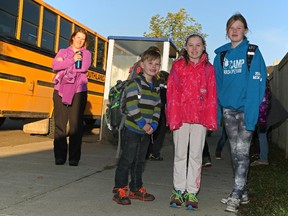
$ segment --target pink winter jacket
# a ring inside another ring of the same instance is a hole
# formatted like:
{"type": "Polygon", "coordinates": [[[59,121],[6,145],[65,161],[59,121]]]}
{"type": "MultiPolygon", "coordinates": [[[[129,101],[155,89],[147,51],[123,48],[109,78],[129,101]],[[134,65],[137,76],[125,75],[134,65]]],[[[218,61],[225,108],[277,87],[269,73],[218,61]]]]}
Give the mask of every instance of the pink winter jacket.
{"type": "Polygon", "coordinates": [[[203,54],[200,60],[196,65],[191,61],[186,66],[185,59],[181,57],[173,63],[168,79],[167,90],[167,105],[166,109],[167,125],[169,125],[170,130],[176,130],[180,128],[183,123],[200,124],[204,126],[209,130],[217,130],[217,100],[216,85],[214,67],[208,61],[207,54],[203,54]]]}
{"type": "Polygon", "coordinates": [[[75,69],[74,52],[70,45],[68,48],[59,50],[52,63],[52,69],[57,72],[53,80],[55,84],[54,89],[58,90],[58,94],[62,97],[62,103],[70,105],[72,101],[75,94],[80,92],[87,91],[87,87],[88,79],[86,74],[91,64],[91,52],[84,48],[79,49],[82,53],[82,65],[81,69],[75,69]],[[64,61],[56,61],[60,56],[64,61]]]}

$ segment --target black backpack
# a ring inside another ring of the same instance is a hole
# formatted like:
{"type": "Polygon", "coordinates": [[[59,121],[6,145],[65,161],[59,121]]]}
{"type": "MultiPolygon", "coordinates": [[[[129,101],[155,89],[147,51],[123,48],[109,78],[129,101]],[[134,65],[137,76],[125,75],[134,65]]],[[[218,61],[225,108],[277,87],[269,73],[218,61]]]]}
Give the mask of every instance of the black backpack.
{"type": "Polygon", "coordinates": [[[117,131],[122,129],[127,114],[126,105],[126,95],[124,89],[125,91],[126,86],[132,82],[135,82],[137,86],[138,90],[138,94],[140,95],[141,91],[141,82],[140,78],[134,78],[130,80],[121,81],[123,80],[118,80],[116,84],[110,88],[109,92],[107,108],[106,110],[105,117],[106,122],[108,129],[112,131],[117,130],[117,131]]]}
{"type": "Polygon", "coordinates": [[[135,82],[137,86],[138,90],[138,99],[142,98],[141,97],[141,92],[142,88],[141,85],[141,81],[139,77],[134,78],[130,79],[124,81],[118,80],[115,86],[111,87],[109,92],[107,108],[105,114],[105,120],[108,128],[113,134],[115,139],[117,135],[118,141],[118,145],[116,154],[116,158],[119,158],[120,153],[121,141],[121,132],[123,128],[127,114],[126,105],[126,96],[127,96],[124,90],[125,90],[126,86],[130,84],[131,82],[135,82]]]}
{"type": "MultiPolygon", "coordinates": [[[[249,44],[247,51],[246,56],[248,71],[250,70],[250,66],[253,58],[255,54],[255,52],[258,46],[253,44],[249,44]]],[[[220,53],[220,59],[222,68],[223,66],[223,64],[225,56],[227,52],[228,51],[224,51],[220,53]]]]}

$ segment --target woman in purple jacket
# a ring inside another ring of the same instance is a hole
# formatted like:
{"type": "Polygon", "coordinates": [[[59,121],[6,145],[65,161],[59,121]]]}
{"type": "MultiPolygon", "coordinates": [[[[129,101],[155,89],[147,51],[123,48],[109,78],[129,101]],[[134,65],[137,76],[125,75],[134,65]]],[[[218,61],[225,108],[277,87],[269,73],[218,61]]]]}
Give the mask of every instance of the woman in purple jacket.
{"type": "Polygon", "coordinates": [[[82,29],[77,29],[71,36],[69,42],[69,47],[65,49],[60,49],[53,61],[52,67],[56,74],[53,81],[55,85],[53,94],[55,127],[54,138],[54,147],[55,165],[62,165],[66,163],[68,147],[66,137],[69,136],[69,166],[78,166],[81,155],[81,147],[83,128],[83,115],[87,100],[87,85],[88,81],[86,73],[91,64],[91,53],[85,48],[87,44],[87,32],[82,29]],[[67,125],[69,121],[69,132],[66,131],[67,125]]]}

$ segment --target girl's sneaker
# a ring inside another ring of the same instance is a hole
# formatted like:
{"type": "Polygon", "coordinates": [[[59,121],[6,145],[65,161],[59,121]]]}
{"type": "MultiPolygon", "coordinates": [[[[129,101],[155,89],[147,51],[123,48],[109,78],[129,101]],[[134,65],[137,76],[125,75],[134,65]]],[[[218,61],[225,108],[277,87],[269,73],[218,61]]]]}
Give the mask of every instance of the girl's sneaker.
{"type": "MultiPolygon", "coordinates": [[[[248,204],[250,201],[247,193],[244,193],[241,198],[240,200],[240,204],[243,205],[248,204]]],[[[229,199],[231,199],[230,195],[229,197],[225,198],[223,198],[221,199],[221,203],[226,204],[228,203],[229,199]]]]}
{"type": "Polygon", "coordinates": [[[176,191],[175,189],[173,192],[172,190],[172,194],[170,198],[170,206],[173,207],[181,207],[185,204],[184,201],[182,192],[179,190],[176,191]]]}
{"type": "Polygon", "coordinates": [[[188,193],[188,192],[184,194],[185,204],[188,210],[190,210],[197,209],[198,207],[198,200],[195,194],[191,193],[188,193]]]}
{"type": "Polygon", "coordinates": [[[261,159],[257,160],[256,160],[251,163],[250,166],[267,165],[269,165],[269,162],[265,160],[259,160],[261,159]]]}
{"type": "Polygon", "coordinates": [[[240,199],[235,198],[231,197],[232,198],[229,198],[227,203],[226,206],[227,204],[225,211],[236,213],[237,213],[240,205],[240,199]]]}

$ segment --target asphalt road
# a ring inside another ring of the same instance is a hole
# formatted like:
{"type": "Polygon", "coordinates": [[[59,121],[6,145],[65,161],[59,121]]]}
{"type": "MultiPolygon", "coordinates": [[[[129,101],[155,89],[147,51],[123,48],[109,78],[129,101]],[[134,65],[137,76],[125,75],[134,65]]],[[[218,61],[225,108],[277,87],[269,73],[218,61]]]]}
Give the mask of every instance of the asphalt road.
{"type": "MultiPolygon", "coordinates": [[[[225,207],[219,200],[228,195],[232,187],[233,179],[231,166],[229,157],[228,148],[224,148],[223,155],[223,160],[212,160],[213,166],[202,170],[201,190],[199,194],[199,209],[195,211],[187,211],[185,207],[178,209],[169,207],[169,200],[173,186],[172,182],[173,164],[173,147],[171,134],[167,134],[162,151],[164,160],[160,162],[147,161],[143,177],[147,190],[156,196],[156,200],[152,202],[145,202],[134,199],[131,206],[122,206],[117,204],[112,200],[116,163],[115,157],[116,151],[116,146],[110,144],[108,133],[104,133],[102,142],[97,141],[98,137],[93,134],[98,129],[85,127],[85,133],[83,138],[82,155],[79,167],[72,167],[66,164],[62,166],[55,166],[53,154],[53,140],[44,136],[33,136],[22,132],[22,121],[11,120],[6,122],[0,129],[0,215],[7,216],[90,216],[94,215],[99,216],[148,216],[152,215],[159,216],[228,216],[235,215],[224,211],[225,207]]],[[[207,138],[212,155],[215,148],[215,144],[221,134],[220,130],[207,138]]]]}

